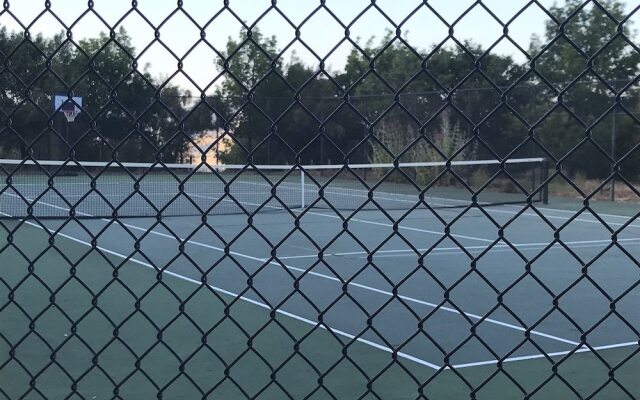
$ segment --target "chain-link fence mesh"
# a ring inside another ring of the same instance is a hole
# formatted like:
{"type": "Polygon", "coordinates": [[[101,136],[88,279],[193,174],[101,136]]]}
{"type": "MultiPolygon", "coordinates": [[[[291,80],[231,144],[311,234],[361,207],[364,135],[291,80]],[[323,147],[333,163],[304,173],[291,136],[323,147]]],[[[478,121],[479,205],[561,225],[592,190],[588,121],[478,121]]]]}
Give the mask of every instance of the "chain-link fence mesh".
{"type": "Polygon", "coordinates": [[[640,399],[640,265],[638,209],[640,170],[640,50],[636,31],[640,5],[613,0],[521,1],[430,1],[112,2],[4,1],[0,22],[0,399],[98,398],[485,399],[640,399]]]}

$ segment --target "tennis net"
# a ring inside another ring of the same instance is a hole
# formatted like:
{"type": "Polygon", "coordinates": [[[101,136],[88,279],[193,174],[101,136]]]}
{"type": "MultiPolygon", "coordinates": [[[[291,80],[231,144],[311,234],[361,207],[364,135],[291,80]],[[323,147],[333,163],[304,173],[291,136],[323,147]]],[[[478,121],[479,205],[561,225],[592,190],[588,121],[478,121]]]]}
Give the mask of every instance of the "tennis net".
{"type": "Polygon", "coordinates": [[[408,210],[414,208],[428,208],[467,207],[474,204],[481,206],[546,201],[544,180],[547,166],[543,157],[500,161],[490,160],[386,164],[314,165],[231,165],[95,162],[70,161],[0,160],[0,216],[6,218],[90,218],[176,216],[250,213],[310,208],[333,208],[339,210],[408,210]]]}

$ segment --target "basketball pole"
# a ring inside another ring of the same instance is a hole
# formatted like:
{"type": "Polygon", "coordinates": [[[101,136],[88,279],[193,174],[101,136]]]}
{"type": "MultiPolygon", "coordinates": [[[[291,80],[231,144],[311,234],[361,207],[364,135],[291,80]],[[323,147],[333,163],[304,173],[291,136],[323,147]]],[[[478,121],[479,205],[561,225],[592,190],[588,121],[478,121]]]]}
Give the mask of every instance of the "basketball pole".
{"type": "Polygon", "coordinates": [[[610,201],[615,203],[615,191],[616,177],[617,171],[615,167],[616,159],[616,110],[614,109],[612,116],[611,144],[611,148],[610,155],[612,159],[612,177],[611,182],[610,201]]]}
{"type": "Polygon", "coordinates": [[[68,152],[67,156],[69,156],[69,154],[71,151],[71,146],[69,140],[69,127],[70,123],[67,119],[65,126],[65,139],[67,143],[68,147],[68,152]]]}

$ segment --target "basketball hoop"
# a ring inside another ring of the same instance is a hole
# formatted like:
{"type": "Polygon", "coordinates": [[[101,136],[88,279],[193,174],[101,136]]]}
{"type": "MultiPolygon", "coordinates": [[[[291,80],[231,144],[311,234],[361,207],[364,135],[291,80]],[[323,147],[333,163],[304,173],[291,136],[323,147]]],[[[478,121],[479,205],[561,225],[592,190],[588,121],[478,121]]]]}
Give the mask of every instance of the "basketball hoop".
{"type": "Polygon", "coordinates": [[[66,94],[57,94],[53,96],[53,106],[54,112],[62,112],[69,123],[73,122],[77,116],[81,111],[83,100],[82,96],[74,96],[71,98],[66,94]]]}
{"type": "Polygon", "coordinates": [[[62,110],[64,115],[66,118],[68,122],[74,122],[76,116],[79,114],[80,110],[78,110],[74,108],[75,109],[62,110]]]}

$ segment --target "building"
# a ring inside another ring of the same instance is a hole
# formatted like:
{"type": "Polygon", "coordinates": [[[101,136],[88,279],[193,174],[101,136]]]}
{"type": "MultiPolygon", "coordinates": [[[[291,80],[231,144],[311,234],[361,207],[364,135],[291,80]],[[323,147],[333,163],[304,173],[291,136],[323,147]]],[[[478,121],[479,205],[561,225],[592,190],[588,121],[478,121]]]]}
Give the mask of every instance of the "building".
{"type": "Polygon", "coordinates": [[[210,131],[206,131],[194,138],[195,145],[190,145],[188,151],[188,159],[191,164],[200,164],[203,154],[205,157],[205,162],[210,165],[215,165],[220,164],[219,155],[227,150],[230,145],[230,139],[224,138],[216,143],[219,136],[223,135],[223,131],[214,130],[210,131]]]}

